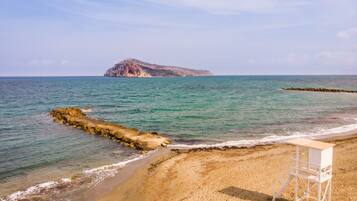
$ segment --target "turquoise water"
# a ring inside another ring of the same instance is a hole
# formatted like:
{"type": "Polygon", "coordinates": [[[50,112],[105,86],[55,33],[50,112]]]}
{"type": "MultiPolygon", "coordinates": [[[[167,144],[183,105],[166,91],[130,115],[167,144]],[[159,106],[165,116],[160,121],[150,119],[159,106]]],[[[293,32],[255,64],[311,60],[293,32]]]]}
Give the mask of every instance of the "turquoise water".
{"type": "Polygon", "coordinates": [[[216,76],[209,77],[161,78],[140,78],[72,77],[10,78],[0,78],[0,197],[34,184],[68,176],[74,173],[104,165],[110,164],[137,157],[140,153],[104,138],[85,134],[81,131],[73,128],[53,123],[48,113],[51,108],[66,106],[78,106],[91,109],[90,115],[110,121],[145,130],[157,131],[169,135],[174,141],[174,145],[214,144],[227,142],[236,143],[245,140],[257,140],[272,137],[276,138],[294,135],[313,135],[335,133],[357,129],[357,94],[296,92],[280,90],[284,87],[327,87],[357,90],[357,76],[216,76]]]}

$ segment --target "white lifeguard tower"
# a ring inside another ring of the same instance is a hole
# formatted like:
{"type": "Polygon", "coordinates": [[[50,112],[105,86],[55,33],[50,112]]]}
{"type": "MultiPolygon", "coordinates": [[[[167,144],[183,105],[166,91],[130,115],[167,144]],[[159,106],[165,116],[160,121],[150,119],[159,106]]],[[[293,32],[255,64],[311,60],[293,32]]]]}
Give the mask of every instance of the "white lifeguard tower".
{"type": "Polygon", "coordinates": [[[331,201],[332,173],[333,151],[333,144],[312,140],[301,138],[293,139],[287,141],[287,143],[296,146],[296,151],[294,161],[294,167],[292,167],[287,180],[281,188],[280,191],[274,194],[273,201],[277,198],[280,197],[292,179],[295,181],[294,201],[308,200],[327,201],[331,201]],[[304,186],[302,187],[306,189],[299,189],[299,186],[304,186]],[[316,190],[314,189],[316,186],[316,190]]]}

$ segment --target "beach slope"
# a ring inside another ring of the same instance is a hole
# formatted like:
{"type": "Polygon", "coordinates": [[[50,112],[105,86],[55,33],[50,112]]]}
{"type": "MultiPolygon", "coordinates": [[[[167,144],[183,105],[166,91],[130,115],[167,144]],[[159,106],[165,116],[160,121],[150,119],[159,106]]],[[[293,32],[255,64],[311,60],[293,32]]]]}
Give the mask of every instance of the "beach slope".
{"type": "MultiPolygon", "coordinates": [[[[102,201],[122,201],[120,200],[133,201],[137,200],[144,201],[199,201],[203,200],[208,201],[247,200],[256,201],[271,200],[273,192],[278,189],[287,177],[288,171],[291,164],[290,159],[294,152],[294,147],[289,145],[278,144],[274,145],[255,146],[251,148],[229,149],[183,150],[180,151],[172,150],[167,154],[150,162],[138,170],[129,178],[116,187],[109,193],[99,199],[102,201]]],[[[329,139],[330,142],[337,143],[334,151],[333,186],[333,200],[345,201],[350,200],[357,200],[357,159],[357,137],[356,135],[343,139],[329,139]]],[[[290,184],[289,188],[284,194],[284,200],[293,200],[293,184],[290,184]]]]}

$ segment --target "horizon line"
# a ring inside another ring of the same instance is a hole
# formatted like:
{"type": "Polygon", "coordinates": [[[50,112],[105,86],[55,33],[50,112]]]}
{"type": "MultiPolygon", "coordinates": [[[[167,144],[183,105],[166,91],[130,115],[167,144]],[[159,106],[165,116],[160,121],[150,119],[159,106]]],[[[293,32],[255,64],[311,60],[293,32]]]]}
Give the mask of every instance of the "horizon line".
{"type": "MultiPolygon", "coordinates": [[[[220,74],[216,75],[198,76],[182,76],[182,77],[210,77],[229,76],[357,76],[357,74],[220,74]]],[[[0,75],[0,78],[34,78],[39,77],[37,78],[44,77],[109,77],[111,76],[97,75],[0,75]]],[[[146,77],[149,78],[166,78],[164,77],[156,76],[158,77],[146,77]]],[[[118,75],[118,78],[136,78],[134,77],[119,77],[118,75]]],[[[176,77],[181,77],[180,75],[176,77]]],[[[171,78],[175,78],[173,77],[168,77],[171,78]]]]}

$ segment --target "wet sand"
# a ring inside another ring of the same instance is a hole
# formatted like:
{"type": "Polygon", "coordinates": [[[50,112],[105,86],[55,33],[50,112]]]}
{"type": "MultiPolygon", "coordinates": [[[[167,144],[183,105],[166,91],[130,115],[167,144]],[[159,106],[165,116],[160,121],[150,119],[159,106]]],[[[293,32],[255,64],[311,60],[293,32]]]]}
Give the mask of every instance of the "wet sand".
{"type": "MultiPolygon", "coordinates": [[[[294,151],[294,146],[281,144],[265,145],[246,148],[208,149],[184,150],[168,150],[163,154],[159,154],[146,162],[134,168],[129,166],[130,170],[126,179],[120,181],[114,178],[117,182],[113,186],[104,183],[92,191],[100,195],[97,200],[106,201],[194,201],[248,200],[255,201],[271,200],[274,191],[278,190],[282,183],[286,180],[294,151]]],[[[352,135],[347,137],[330,139],[328,141],[336,144],[334,151],[333,180],[333,189],[332,200],[347,201],[357,200],[357,164],[357,135],[352,135]]],[[[293,181],[284,194],[284,200],[293,200],[293,181]]]]}

